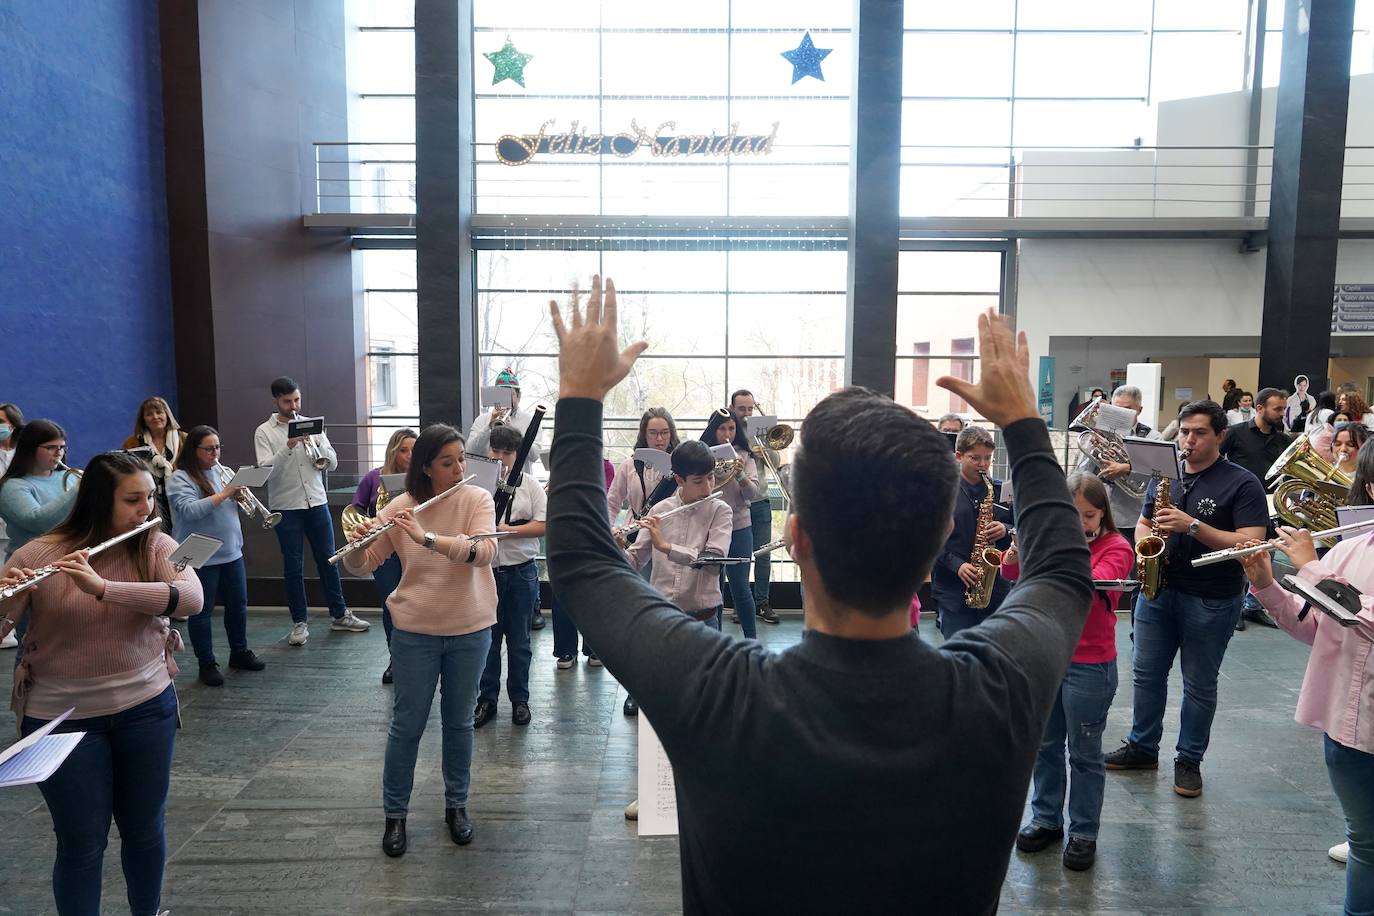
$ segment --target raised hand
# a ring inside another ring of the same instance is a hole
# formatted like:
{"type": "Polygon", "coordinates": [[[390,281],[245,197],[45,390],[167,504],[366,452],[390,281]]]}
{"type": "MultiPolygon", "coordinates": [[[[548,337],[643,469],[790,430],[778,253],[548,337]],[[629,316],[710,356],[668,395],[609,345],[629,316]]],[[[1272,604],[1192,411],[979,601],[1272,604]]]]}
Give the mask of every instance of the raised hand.
{"type": "Polygon", "coordinates": [[[556,301],[550,300],[550,314],[559,343],[560,397],[584,397],[600,400],[627,375],[637,358],[649,345],[639,340],[623,350],[619,349],[617,326],[618,317],[614,282],[607,277],[604,294],[600,275],[594,275],[584,317],[579,310],[576,290],[568,308],[569,316],[566,322],[556,301]]]}
{"type": "Polygon", "coordinates": [[[1025,334],[1013,335],[1009,321],[992,308],[977,320],[980,343],[980,379],[977,385],[949,376],[942,377],[935,383],[964,399],[980,414],[1000,427],[1005,427],[1019,420],[1040,417],[1029,377],[1029,351],[1025,334]]]}

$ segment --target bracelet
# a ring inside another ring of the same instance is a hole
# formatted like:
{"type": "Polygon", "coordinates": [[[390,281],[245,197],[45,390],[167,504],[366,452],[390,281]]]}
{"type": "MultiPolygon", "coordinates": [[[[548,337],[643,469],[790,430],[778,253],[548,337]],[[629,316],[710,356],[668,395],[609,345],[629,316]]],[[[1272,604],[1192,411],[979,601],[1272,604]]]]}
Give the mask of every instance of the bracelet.
{"type": "Polygon", "coordinates": [[[169,588],[169,594],[168,603],[162,615],[163,616],[170,616],[175,610],[179,603],[179,590],[173,583],[167,583],[169,588]]]}
{"type": "Polygon", "coordinates": [[[471,540],[469,552],[465,562],[470,563],[474,562],[476,558],[478,544],[476,540],[471,540]]]}

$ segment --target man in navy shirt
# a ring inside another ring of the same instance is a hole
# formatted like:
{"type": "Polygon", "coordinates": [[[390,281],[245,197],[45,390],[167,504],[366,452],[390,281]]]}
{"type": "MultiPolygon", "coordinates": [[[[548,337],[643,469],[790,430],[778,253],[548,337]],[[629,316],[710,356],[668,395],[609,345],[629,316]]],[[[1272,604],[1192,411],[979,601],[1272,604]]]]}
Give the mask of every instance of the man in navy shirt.
{"type": "MultiPolygon", "coordinates": [[[[1201,766],[1216,709],[1218,673],[1241,609],[1244,572],[1237,560],[1194,569],[1190,562],[1204,553],[1264,537],[1269,518],[1264,491],[1254,474],[1220,456],[1219,448],[1228,427],[1225,412],[1212,400],[1191,403],[1180,412],[1178,445],[1186,453],[1180,481],[1171,481],[1169,498],[1172,508],[1160,510],[1155,520],[1167,539],[1163,588],[1152,601],[1140,595],[1134,612],[1134,725],[1123,747],[1106,756],[1107,769],[1157,769],[1169,673],[1176,655],[1180,656],[1184,688],[1175,769],[1175,792],[1190,798],[1202,794],[1201,766]]],[[[1137,541],[1150,534],[1157,482],[1150,483],[1136,531],[1137,541]]]]}
{"type": "MultiPolygon", "coordinates": [[[[938,613],[938,624],[943,636],[948,639],[960,630],[976,625],[999,608],[1011,585],[997,573],[991,599],[985,609],[968,608],[965,599],[968,589],[977,583],[981,573],[979,567],[970,562],[980,508],[987,494],[987,485],[982,476],[990,472],[994,446],[991,434],[981,427],[971,426],[959,432],[955,455],[959,467],[958,492],[954,506],[954,525],[932,573],[932,594],[938,613]]],[[[986,533],[989,541],[1000,550],[1011,545],[1007,522],[1010,516],[1005,509],[994,505],[994,518],[986,533]]],[[[995,501],[1000,499],[1002,482],[988,477],[995,501]]]]}

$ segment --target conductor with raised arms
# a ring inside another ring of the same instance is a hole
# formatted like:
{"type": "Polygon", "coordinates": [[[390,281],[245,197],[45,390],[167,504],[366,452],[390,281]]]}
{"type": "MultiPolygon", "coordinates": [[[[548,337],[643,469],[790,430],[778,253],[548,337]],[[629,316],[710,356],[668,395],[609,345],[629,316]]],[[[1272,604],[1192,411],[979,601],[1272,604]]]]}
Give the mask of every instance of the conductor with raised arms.
{"type": "Polygon", "coordinates": [[[548,515],[548,556],[553,588],[606,666],[640,703],[675,767],[684,909],[688,913],[906,912],[918,904],[932,912],[995,911],[1047,715],[1079,638],[1091,599],[1089,550],[1029,384],[1027,344],[995,313],[980,318],[982,380],[976,385],[948,377],[938,381],[1004,429],[1018,505],[1021,580],[996,613],[937,648],[920,639],[909,627],[909,602],[932,565],[950,528],[957,473],[947,440],[915,413],[871,391],[851,387],[828,396],[808,414],[792,477],[793,509],[786,528],[807,596],[803,641],[780,654],[698,625],[633,572],[614,542],[606,517],[602,469],[602,400],[626,375],[647,344],[619,347],[614,284],[596,277],[584,315],[550,306],[560,345],[560,383],[548,515]],[[767,773],[768,779],[739,780],[741,772],[767,773]]]}

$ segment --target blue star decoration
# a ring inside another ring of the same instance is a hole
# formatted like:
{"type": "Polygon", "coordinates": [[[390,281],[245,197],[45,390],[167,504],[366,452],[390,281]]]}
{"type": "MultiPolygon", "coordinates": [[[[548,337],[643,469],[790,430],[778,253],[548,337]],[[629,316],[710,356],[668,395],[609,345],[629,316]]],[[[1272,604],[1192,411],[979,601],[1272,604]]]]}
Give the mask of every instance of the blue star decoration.
{"type": "Polygon", "coordinates": [[[492,85],[496,85],[503,80],[510,79],[525,88],[524,69],[527,63],[532,59],[534,55],[521,53],[517,50],[508,36],[502,49],[497,52],[484,52],[484,56],[491,62],[494,67],[492,85]]]}
{"type": "Polygon", "coordinates": [[[798,47],[792,50],[781,52],[782,56],[793,65],[792,85],[804,77],[810,76],[824,82],[824,78],[821,68],[821,62],[830,54],[833,49],[822,49],[815,46],[808,30],[798,47]]]}

